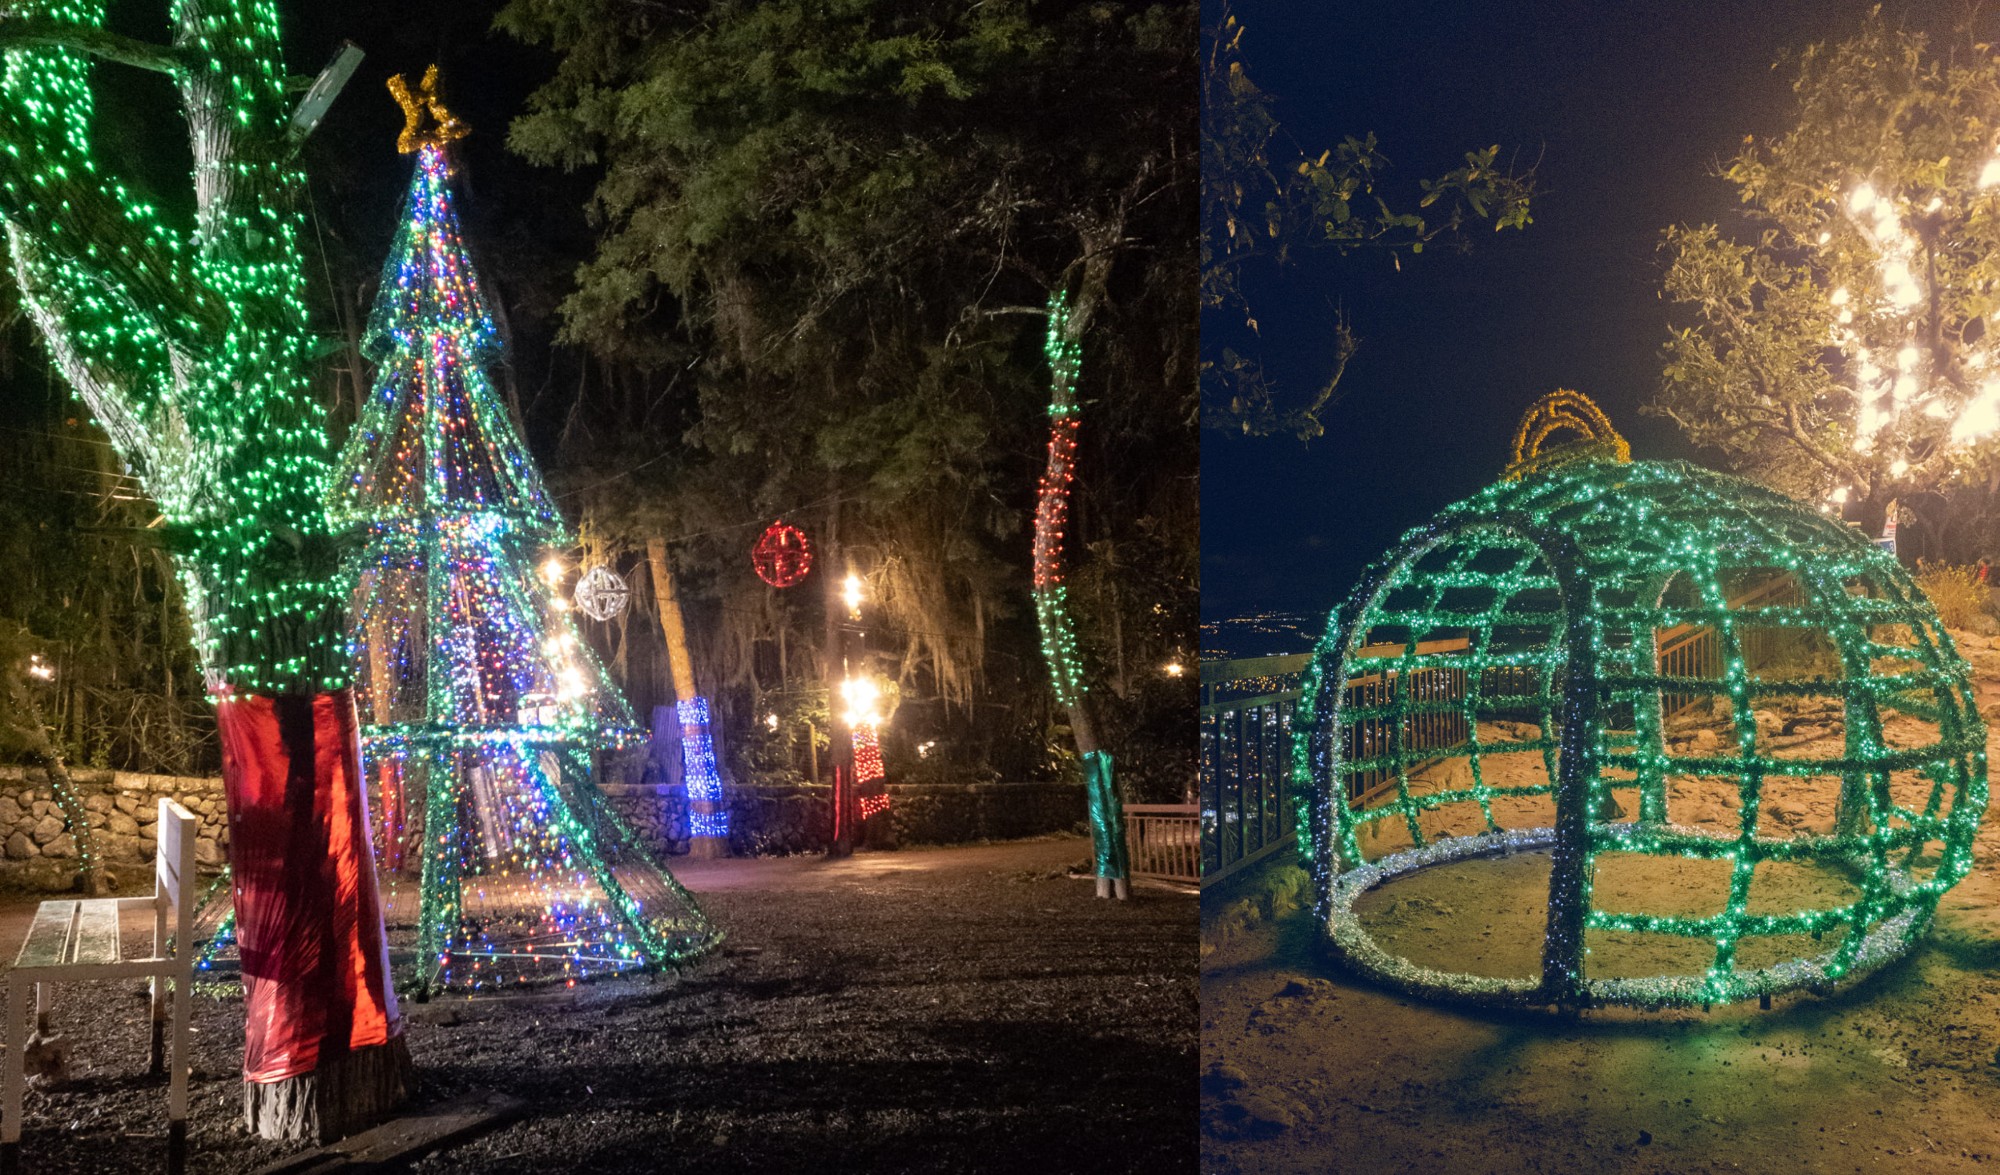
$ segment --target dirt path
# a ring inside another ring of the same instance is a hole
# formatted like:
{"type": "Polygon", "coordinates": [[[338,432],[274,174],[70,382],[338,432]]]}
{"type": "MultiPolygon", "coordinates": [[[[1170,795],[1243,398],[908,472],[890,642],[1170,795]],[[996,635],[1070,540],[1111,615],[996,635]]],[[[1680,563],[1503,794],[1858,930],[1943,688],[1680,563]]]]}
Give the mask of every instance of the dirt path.
{"type": "MultiPolygon", "coordinates": [[[[603,981],[568,991],[404,1005],[426,1102],[486,1088],[524,1096],[533,1108],[528,1120],[418,1165],[420,1172],[695,1171],[1192,1170],[1197,1018],[1195,900],[1186,893],[1144,886],[1124,905],[1094,900],[1089,880],[1060,877],[1061,868],[1087,856],[1087,841],[1062,839],[866,855],[834,864],[814,858],[693,863],[679,873],[730,936],[720,955],[682,977],[603,981]]],[[[68,987],[57,1020],[76,1044],[77,1081],[59,1094],[29,1094],[24,1168],[46,1173],[145,1168],[165,1144],[165,1086],[143,1079],[142,1001],[129,984],[68,987]]],[[[241,1000],[197,1000],[191,1170],[246,1172],[288,1153],[238,1131],[241,1000]]]]}
{"type": "MultiPolygon", "coordinates": [[[[1454,1010],[1383,992],[1346,976],[1312,950],[1316,926],[1308,912],[1293,913],[1221,944],[1203,963],[1203,1168],[1208,1171],[1531,1172],[1957,1172],[2000,1166],[2000,820],[1989,814],[1973,873],[1942,900],[1935,930],[1913,954],[1860,986],[1832,997],[1792,996],[1761,1013],[1754,1001],[1705,1014],[1602,1012],[1571,1020],[1454,1010]]],[[[1385,946],[1458,969],[1510,973],[1537,951],[1546,859],[1526,854],[1416,875],[1370,895],[1358,906],[1385,946]]],[[[1988,758],[2000,763],[2000,655],[1983,638],[1959,638],[1980,677],[1978,701],[1993,731],[1988,758]]]]}

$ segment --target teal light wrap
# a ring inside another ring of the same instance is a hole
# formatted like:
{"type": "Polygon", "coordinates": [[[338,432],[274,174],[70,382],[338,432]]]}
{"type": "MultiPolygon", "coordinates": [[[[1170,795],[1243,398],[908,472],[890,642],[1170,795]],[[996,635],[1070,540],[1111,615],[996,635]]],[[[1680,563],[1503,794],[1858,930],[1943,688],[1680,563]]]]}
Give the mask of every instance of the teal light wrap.
{"type": "Polygon", "coordinates": [[[1407,534],[1336,612],[1307,672],[1293,743],[1304,846],[1318,885],[1318,910],[1331,952],[1359,970],[1414,994],[1498,1005],[1709,1004],[1849,981],[1904,953],[1928,927],[1940,896],[1971,869],[1973,840],[1987,803],[1986,737],[1965,665],[1929,603],[1897,562],[1852,529],[1759,485],[1683,463],[1580,460],[1489,487],[1407,534]],[[1547,848],[1554,857],[1540,973],[1506,978],[1442,972],[1390,955],[1371,939],[1352,910],[1362,891],[1403,873],[1479,854],[1547,848]],[[1591,890],[1605,853],[1726,861],[1711,913],[1683,916],[1601,908],[1591,890]],[[1709,966],[1691,973],[1593,977],[1587,943],[1606,932],[1712,942],[1709,966]],[[1779,910],[1753,907],[1752,885],[1771,870],[1800,864],[1852,880],[1853,899],[1779,910]],[[1828,829],[1808,833],[1763,815],[1765,800],[1777,790],[1839,803],[1828,829]],[[1716,833],[1676,808],[1690,780],[1731,790],[1735,829],[1716,833]],[[1738,966],[1737,946],[1748,937],[1809,935],[1825,951],[1760,967],[1738,966]],[[1772,714],[1814,706],[1845,732],[1837,748],[1782,738],[1772,714]],[[1715,642],[1714,666],[1697,673],[1662,668],[1662,643],[1698,630],[1715,642]],[[1495,755],[1538,754],[1546,777],[1522,786],[1496,781],[1495,755]],[[1711,738],[1669,737],[1670,710],[1697,706],[1721,729],[1711,738]],[[1498,813],[1552,795],[1553,825],[1511,828],[1498,813]],[[1394,851],[1370,860],[1362,841],[1392,833],[1394,851]],[[1780,668],[1777,647],[1818,650],[1780,668]]]}
{"type": "Polygon", "coordinates": [[[1104,878],[1125,879],[1129,873],[1129,859],[1122,805],[1114,785],[1112,756],[1108,752],[1100,750],[1084,754],[1082,760],[1093,838],[1094,858],[1097,875],[1104,878]]]}

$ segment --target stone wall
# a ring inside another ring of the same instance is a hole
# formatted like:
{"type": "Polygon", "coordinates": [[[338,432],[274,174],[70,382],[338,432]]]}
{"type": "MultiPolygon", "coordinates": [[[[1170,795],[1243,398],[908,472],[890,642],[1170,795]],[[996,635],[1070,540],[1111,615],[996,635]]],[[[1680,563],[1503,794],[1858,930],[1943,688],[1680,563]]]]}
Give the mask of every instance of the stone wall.
{"type": "MultiPolygon", "coordinates": [[[[205,871],[219,871],[225,861],[228,833],[220,778],[190,778],[95,770],[73,770],[70,778],[85,801],[96,850],[107,871],[121,884],[141,889],[156,848],[154,834],[160,797],[179,801],[200,819],[196,851],[198,866],[205,871]]],[[[0,765],[0,886],[55,892],[72,887],[79,853],[42,770],[0,765]]]]}
{"type": "MultiPolygon", "coordinates": [[[[889,821],[895,844],[949,844],[1078,830],[1087,818],[1083,788],[1077,783],[979,783],[971,784],[889,784],[889,821]]],[[[823,851],[831,835],[827,786],[803,784],[778,787],[728,787],[724,799],[731,818],[731,852],[742,857],[823,851]]],[[[688,851],[686,799],[667,785],[606,784],[603,789],[613,808],[639,831],[655,850],[677,855],[688,851]]]]}
{"type": "MultiPolygon", "coordinates": [[[[1083,788],[1073,783],[890,784],[889,830],[899,844],[947,844],[1079,830],[1086,818],[1083,788]]],[[[221,780],[77,769],[71,779],[84,798],[97,849],[108,872],[127,888],[141,888],[156,847],[153,831],[160,797],[174,798],[200,818],[196,857],[203,871],[219,871],[226,860],[228,833],[221,780]]],[[[0,887],[58,892],[71,888],[79,854],[41,770],[0,766],[0,887]]],[[[827,786],[804,784],[779,787],[730,787],[724,797],[731,816],[731,852],[742,857],[824,851],[831,836],[827,786]]],[[[612,806],[658,851],[677,856],[689,849],[685,795],[666,785],[606,784],[602,789],[612,806]]]]}

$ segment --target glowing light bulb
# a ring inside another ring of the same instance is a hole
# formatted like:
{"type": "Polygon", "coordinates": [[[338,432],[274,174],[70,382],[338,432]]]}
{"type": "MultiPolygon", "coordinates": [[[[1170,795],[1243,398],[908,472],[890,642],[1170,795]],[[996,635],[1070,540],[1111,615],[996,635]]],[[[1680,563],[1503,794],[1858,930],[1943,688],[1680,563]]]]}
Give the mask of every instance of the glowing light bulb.
{"type": "Polygon", "coordinates": [[[1857,214],[1864,213],[1876,203],[1877,197],[1872,185],[1864,182],[1852,192],[1849,199],[1849,210],[1857,214]]]}
{"type": "Polygon", "coordinates": [[[1977,182],[1977,186],[1982,189],[1988,189],[2000,184],[2000,156],[1987,161],[1983,167],[1977,182]]]}
{"type": "Polygon", "coordinates": [[[542,564],[541,571],[544,578],[552,587],[560,584],[566,573],[566,567],[560,558],[552,555],[542,564]]]}
{"type": "Polygon", "coordinates": [[[842,700],[847,705],[842,719],[849,727],[871,726],[881,722],[876,703],[880,700],[880,688],[872,678],[861,677],[844,679],[840,688],[842,700]]]}
{"type": "Polygon", "coordinates": [[[1899,477],[1908,471],[1909,466],[1907,460],[1899,459],[1891,463],[1890,470],[1891,475],[1899,477]]]}
{"type": "Polygon", "coordinates": [[[841,597],[850,613],[858,617],[860,606],[864,598],[861,578],[857,575],[850,573],[844,579],[841,597]]]}
{"type": "Polygon", "coordinates": [[[1177,660],[1167,662],[1163,667],[1163,672],[1169,676],[1177,678],[1185,674],[1185,668],[1183,664],[1177,660]]]}
{"type": "Polygon", "coordinates": [[[779,716],[775,713],[767,713],[764,720],[767,729],[774,731],[778,729],[780,723],[779,716]]]}
{"type": "Polygon", "coordinates": [[[1849,291],[1844,285],[1832,291],[1830,298],[1831,303],[1836,306],[1845,306],[1850,300],[1851,296],[1849,291]]]}

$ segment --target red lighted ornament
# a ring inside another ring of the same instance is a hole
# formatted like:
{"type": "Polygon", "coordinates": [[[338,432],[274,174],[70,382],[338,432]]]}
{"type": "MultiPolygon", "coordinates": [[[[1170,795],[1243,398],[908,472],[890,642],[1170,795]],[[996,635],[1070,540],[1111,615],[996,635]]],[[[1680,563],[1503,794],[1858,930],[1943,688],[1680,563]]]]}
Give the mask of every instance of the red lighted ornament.
{"type": "Polygon", "coordinates": [[[786,588],[796,585],[806,577],[812,566],[812,551],[804,532],[779,520],[765,530],[752,551],[753,567],[760,578],[774,587],[786,588]]]}

